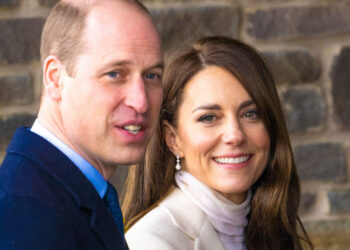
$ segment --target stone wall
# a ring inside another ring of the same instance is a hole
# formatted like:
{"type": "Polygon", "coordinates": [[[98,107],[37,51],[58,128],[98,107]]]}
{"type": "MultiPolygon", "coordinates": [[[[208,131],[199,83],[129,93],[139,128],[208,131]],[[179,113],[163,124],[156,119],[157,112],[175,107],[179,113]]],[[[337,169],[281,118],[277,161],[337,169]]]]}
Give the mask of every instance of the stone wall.
{"type": "MultiPolygon", "coordinates": [[[[181,0],[144,0],[145,4],[149,7],[161,32],[166,52],[186,41],[201,35],[216,34],[230,35],[243,40],[256,47],[266,56],[277,79],[279,92],[284,108],[294,148],[296,160],[302,182],[301,216],[317,249],[350,249],[350,64],[350,0],[181,0]]],[[[0,0],[0,160],[4,155],[4,151],[16,126],[31,125],[38,109],[40,98],[41,74],[39,55],[40,32],[45,19],[56,0],[0,0]]],[[[127,168],[118,169],[114,179],[120,191],[127,168]]]]}

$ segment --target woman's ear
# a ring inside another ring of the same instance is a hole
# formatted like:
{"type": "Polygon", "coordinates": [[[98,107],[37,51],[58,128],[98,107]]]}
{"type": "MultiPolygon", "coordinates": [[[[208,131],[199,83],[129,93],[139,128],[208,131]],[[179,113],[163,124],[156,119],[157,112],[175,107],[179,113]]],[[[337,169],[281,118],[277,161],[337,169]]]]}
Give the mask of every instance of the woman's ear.
{"type": "Polygon", "coordinates": [[[165,137],[165,141],[167,145],[170,150],[175,156],[178,155],[181,157],[183,156],[182,151],[181,145],[181,141],[178,135],[177,129],[172,126],[168,121],[163,121],[165,137]]]}

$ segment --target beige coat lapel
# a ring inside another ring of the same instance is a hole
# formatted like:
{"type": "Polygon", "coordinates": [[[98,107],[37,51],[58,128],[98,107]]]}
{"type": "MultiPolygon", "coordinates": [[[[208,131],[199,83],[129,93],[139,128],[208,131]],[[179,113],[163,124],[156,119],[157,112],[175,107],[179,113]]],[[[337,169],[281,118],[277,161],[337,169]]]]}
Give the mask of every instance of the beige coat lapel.
{"type": "Polygon", "coordinates": [[[195,241],[194,248],[194,250],[214,250],[212,249],[219,250],[225,250],[224,246],[222,244],[209,220],[206,219],[202,226],[202,229],[198,237],[195,241]]]}
{"type": "Polygon", "coordinates": [[[161,202],[159,206],[166,210],[175,226],[191,238],[194,242],[194,250],[225,250],[214,229],[204,213],[179,189],[175,188],[173,192],[162,202],[161,202]]]}

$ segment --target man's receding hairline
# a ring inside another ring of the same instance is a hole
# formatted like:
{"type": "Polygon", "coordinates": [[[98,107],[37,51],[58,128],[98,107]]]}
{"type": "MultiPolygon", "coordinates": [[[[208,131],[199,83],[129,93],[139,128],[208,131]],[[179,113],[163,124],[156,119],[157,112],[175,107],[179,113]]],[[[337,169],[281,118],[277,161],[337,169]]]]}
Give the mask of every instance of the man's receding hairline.
{"type": "Polygon", "coordinates": [[[85,36],[88,27],[87,23],[92,14],[92,12],[98,8],[98,7],[102,7],[103,8],[105,3],[119,4],[125,6],[131,9],[129,10],[135,11],[147,18],[148,18],[151,23],[152,23],[155,30],[158,35],[158,39],[160,40],[160,35],[156,25],[150,13],[146,7],[140,2],[132,0],[61,0],[63,2],[78,2],[85,3],[85,1],[89,2],[88,3],[87,5],[83,5],[83,7],[75,5],[73,5],[74,7],[81,8],[80,10],[84,11],[85,15],[83,28],[81,31],[80,40],[81,44],[85,44],[87,38],[85,36]],[[137,4],[140,3],[141,5],[137,4]]]}
{"type": "MultiPolygon", "coordinates": [[[[83,13],[85,13],[84,23],[80,39],[82,39],[86,30],[86,25],[92,11],[93,10],[98,7],[103,7],[103,5],[107,3],[111,3],[123,5],[129,7],[133,10],[138,12],[141,14],[145,15],[153,24],[159,36],[159,32],[153,19],[149,11],[148,10],[141,2],[133,0],[61,0],[61,2],[66,3],[73,6],[73,7],[77,8],[83,13]]],[[[81,40],[81,43],[85,41],[81,40]]]]}
{"type": "MultiPolygon", "coordinates": [[[[91,14],[92,10],[99,7],[104,7],[102,6],[109,3],[116,4],[121,6],[125,6],[131,10],[143,15],[148,18],[153,24],[158,33],[158,31],[151,15],[147,8],[140,2],[136,0],[79,0],[61,0],[57,3],[71,6],[73,8],[78,9],[80,13],[84,16],[83,20],[83,24],[79,38],[80,46],[84,47],[86,44],[86,39],[85,34],[87,21],[91,14]]],[[[75,66],[71,65],[72,68],[70,73],[74,76],[74,67],[75,66]]],[[[75,55],[79,58],[79,55],[83,53],[84,49],[75,55]]],[[[71,59],[67,61],[67,66],[71,59]]],[[[55,48],[51,48],[51,53],[53,49],[55,48]]],[[[72,60],[78,60],[76,58],[72,60]]]]}
{"type": "Polygon", "coordinates": [[[140,2],[133,0],[61,0],[62,3],[68,4],[72,6],[81,10],[87,11],[86,15],[89,15],[89,13],[93,8],[106,3],[124,4],[135,8],[135,10],[138,10],[151,17],[151,16],[147,8],[140,2]]]}

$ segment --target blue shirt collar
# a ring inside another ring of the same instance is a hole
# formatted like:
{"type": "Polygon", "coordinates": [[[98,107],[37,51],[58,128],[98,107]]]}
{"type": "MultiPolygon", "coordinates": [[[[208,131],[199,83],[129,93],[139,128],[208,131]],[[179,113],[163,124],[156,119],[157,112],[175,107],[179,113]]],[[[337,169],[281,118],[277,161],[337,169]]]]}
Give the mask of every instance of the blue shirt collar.
{"type": "Polygon", "coordinates": [[[31,129],[31,131],[37,134],[47,140],[57,148],[71,160],[91,183],[95,188],[102,199],[105,194],[107,189],[107,182],[99,172],[86,160],[69,147],[52,133],[47,129],[36,119],[31,129]]]}

